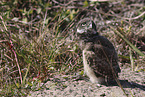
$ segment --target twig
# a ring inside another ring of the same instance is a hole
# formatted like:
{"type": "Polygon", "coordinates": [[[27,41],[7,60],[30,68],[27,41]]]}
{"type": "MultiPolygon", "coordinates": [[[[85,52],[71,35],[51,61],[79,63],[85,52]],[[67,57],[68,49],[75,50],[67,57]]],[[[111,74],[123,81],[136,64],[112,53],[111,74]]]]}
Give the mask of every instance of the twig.
{"type": "Polygon", "coordinates": [[[131,18],[125,18],[123,19],[132,20],[137,19],[144,15],[145,13],[145,11],[138,16],[131,18]]]}

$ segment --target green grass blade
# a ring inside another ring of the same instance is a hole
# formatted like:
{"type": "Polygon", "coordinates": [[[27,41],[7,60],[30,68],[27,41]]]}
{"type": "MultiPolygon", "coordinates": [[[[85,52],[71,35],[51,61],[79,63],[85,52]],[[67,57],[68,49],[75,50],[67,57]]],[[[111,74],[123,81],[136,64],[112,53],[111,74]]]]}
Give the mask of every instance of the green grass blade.
{"type": "Polygon", "coordinates": [[[130,47],[140,55],[143,56],[145,56],[141,51],[137,48],[129,41],[118,31],[111,26],[110,27],[111,29],[124,40],[130,47]]]}
{"type": "Polygon", "coordinates": [[[132,71],[134,71],[134,66],[135,68],[134,64],[134,60],[132,54],[131,48],[129,48],[130,55],[130,59],[132,71]]]}
{"type": "Polygon", "coordinates": [[[30,70],[31,63],[29,63],[28,66],[26,73],[22,82],[22,86],[25,85],[25,81],[28,74],[29,68],[30,70]]]}

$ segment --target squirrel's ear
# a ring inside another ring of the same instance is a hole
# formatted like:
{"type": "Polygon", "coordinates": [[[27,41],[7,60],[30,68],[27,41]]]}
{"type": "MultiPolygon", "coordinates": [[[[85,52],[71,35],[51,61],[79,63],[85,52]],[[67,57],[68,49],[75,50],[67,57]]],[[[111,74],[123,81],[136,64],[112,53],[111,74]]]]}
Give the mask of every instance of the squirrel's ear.
{"type": "Polygon", "coordinates": [[[92,20],[92,27],[96,32],[97,30],[96,25],[92,20]]]}

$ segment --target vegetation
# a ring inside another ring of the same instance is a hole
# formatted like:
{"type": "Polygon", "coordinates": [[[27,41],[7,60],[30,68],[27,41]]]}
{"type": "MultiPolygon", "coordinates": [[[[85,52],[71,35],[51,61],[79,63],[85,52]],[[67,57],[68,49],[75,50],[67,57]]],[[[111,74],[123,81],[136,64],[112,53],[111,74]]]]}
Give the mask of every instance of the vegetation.
{"type": "Polygon", "coordinates": [[[88,17],[93,18],[98,26],[98,32],[102,35],[107,37],[113,43],[116,48],[118,52],[120,61],[122,63],[122,67],[126,63],[130,63],[132,64],[126,67],[132,68],[133,71],[138,71],[145,70],[144,68],[138,70],[138,67],[144,67],[145,59],[144,60],[145,42],[145,8],[144,6],[145,2],[141,0],[136,1],[134,0],[122,0],[118,1],[112,0],[104,2],[92,2],[85,0],[80,1],[74,0],[1,0],[0,3],[0,61],[0,96],[23,96],[27,95],[30,90],[40,90],[40,88],[37,88],[36,84],[47,81],[56,74],[69,74],[76,73],[83,70],[82,66],[81,52],[78,47],[75,31],[75,26],[78,20],[82,19],[84,17],[88,17]]]}

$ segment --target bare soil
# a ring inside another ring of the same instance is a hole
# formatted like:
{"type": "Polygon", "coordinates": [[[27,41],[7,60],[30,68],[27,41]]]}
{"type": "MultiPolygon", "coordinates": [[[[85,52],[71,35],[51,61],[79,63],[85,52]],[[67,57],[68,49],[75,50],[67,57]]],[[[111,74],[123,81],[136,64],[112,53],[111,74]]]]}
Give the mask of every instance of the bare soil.
{"type": "Polygon", "coordinates": [[[67,75],[57,75],[53,78],[50,79],[50,80],[43,84],[38,87],[44,87],[44,88],[38,91],[30,91],[29,95],[26,97],[128,97],[145,97],[145,71],[141,71],[139,72],[135,71],[131,71],[131,69],[129,68],[124,68],[126,67],[120,69],[123,71],[119,74],[119,81],[124,90],[124,93],[123,91],[120,87],[120,86],[116,84],[108,85],[109,86],[104,85],[100,85],[91,83],[86,76],[76,75],[77,76],[67,75]]]}

